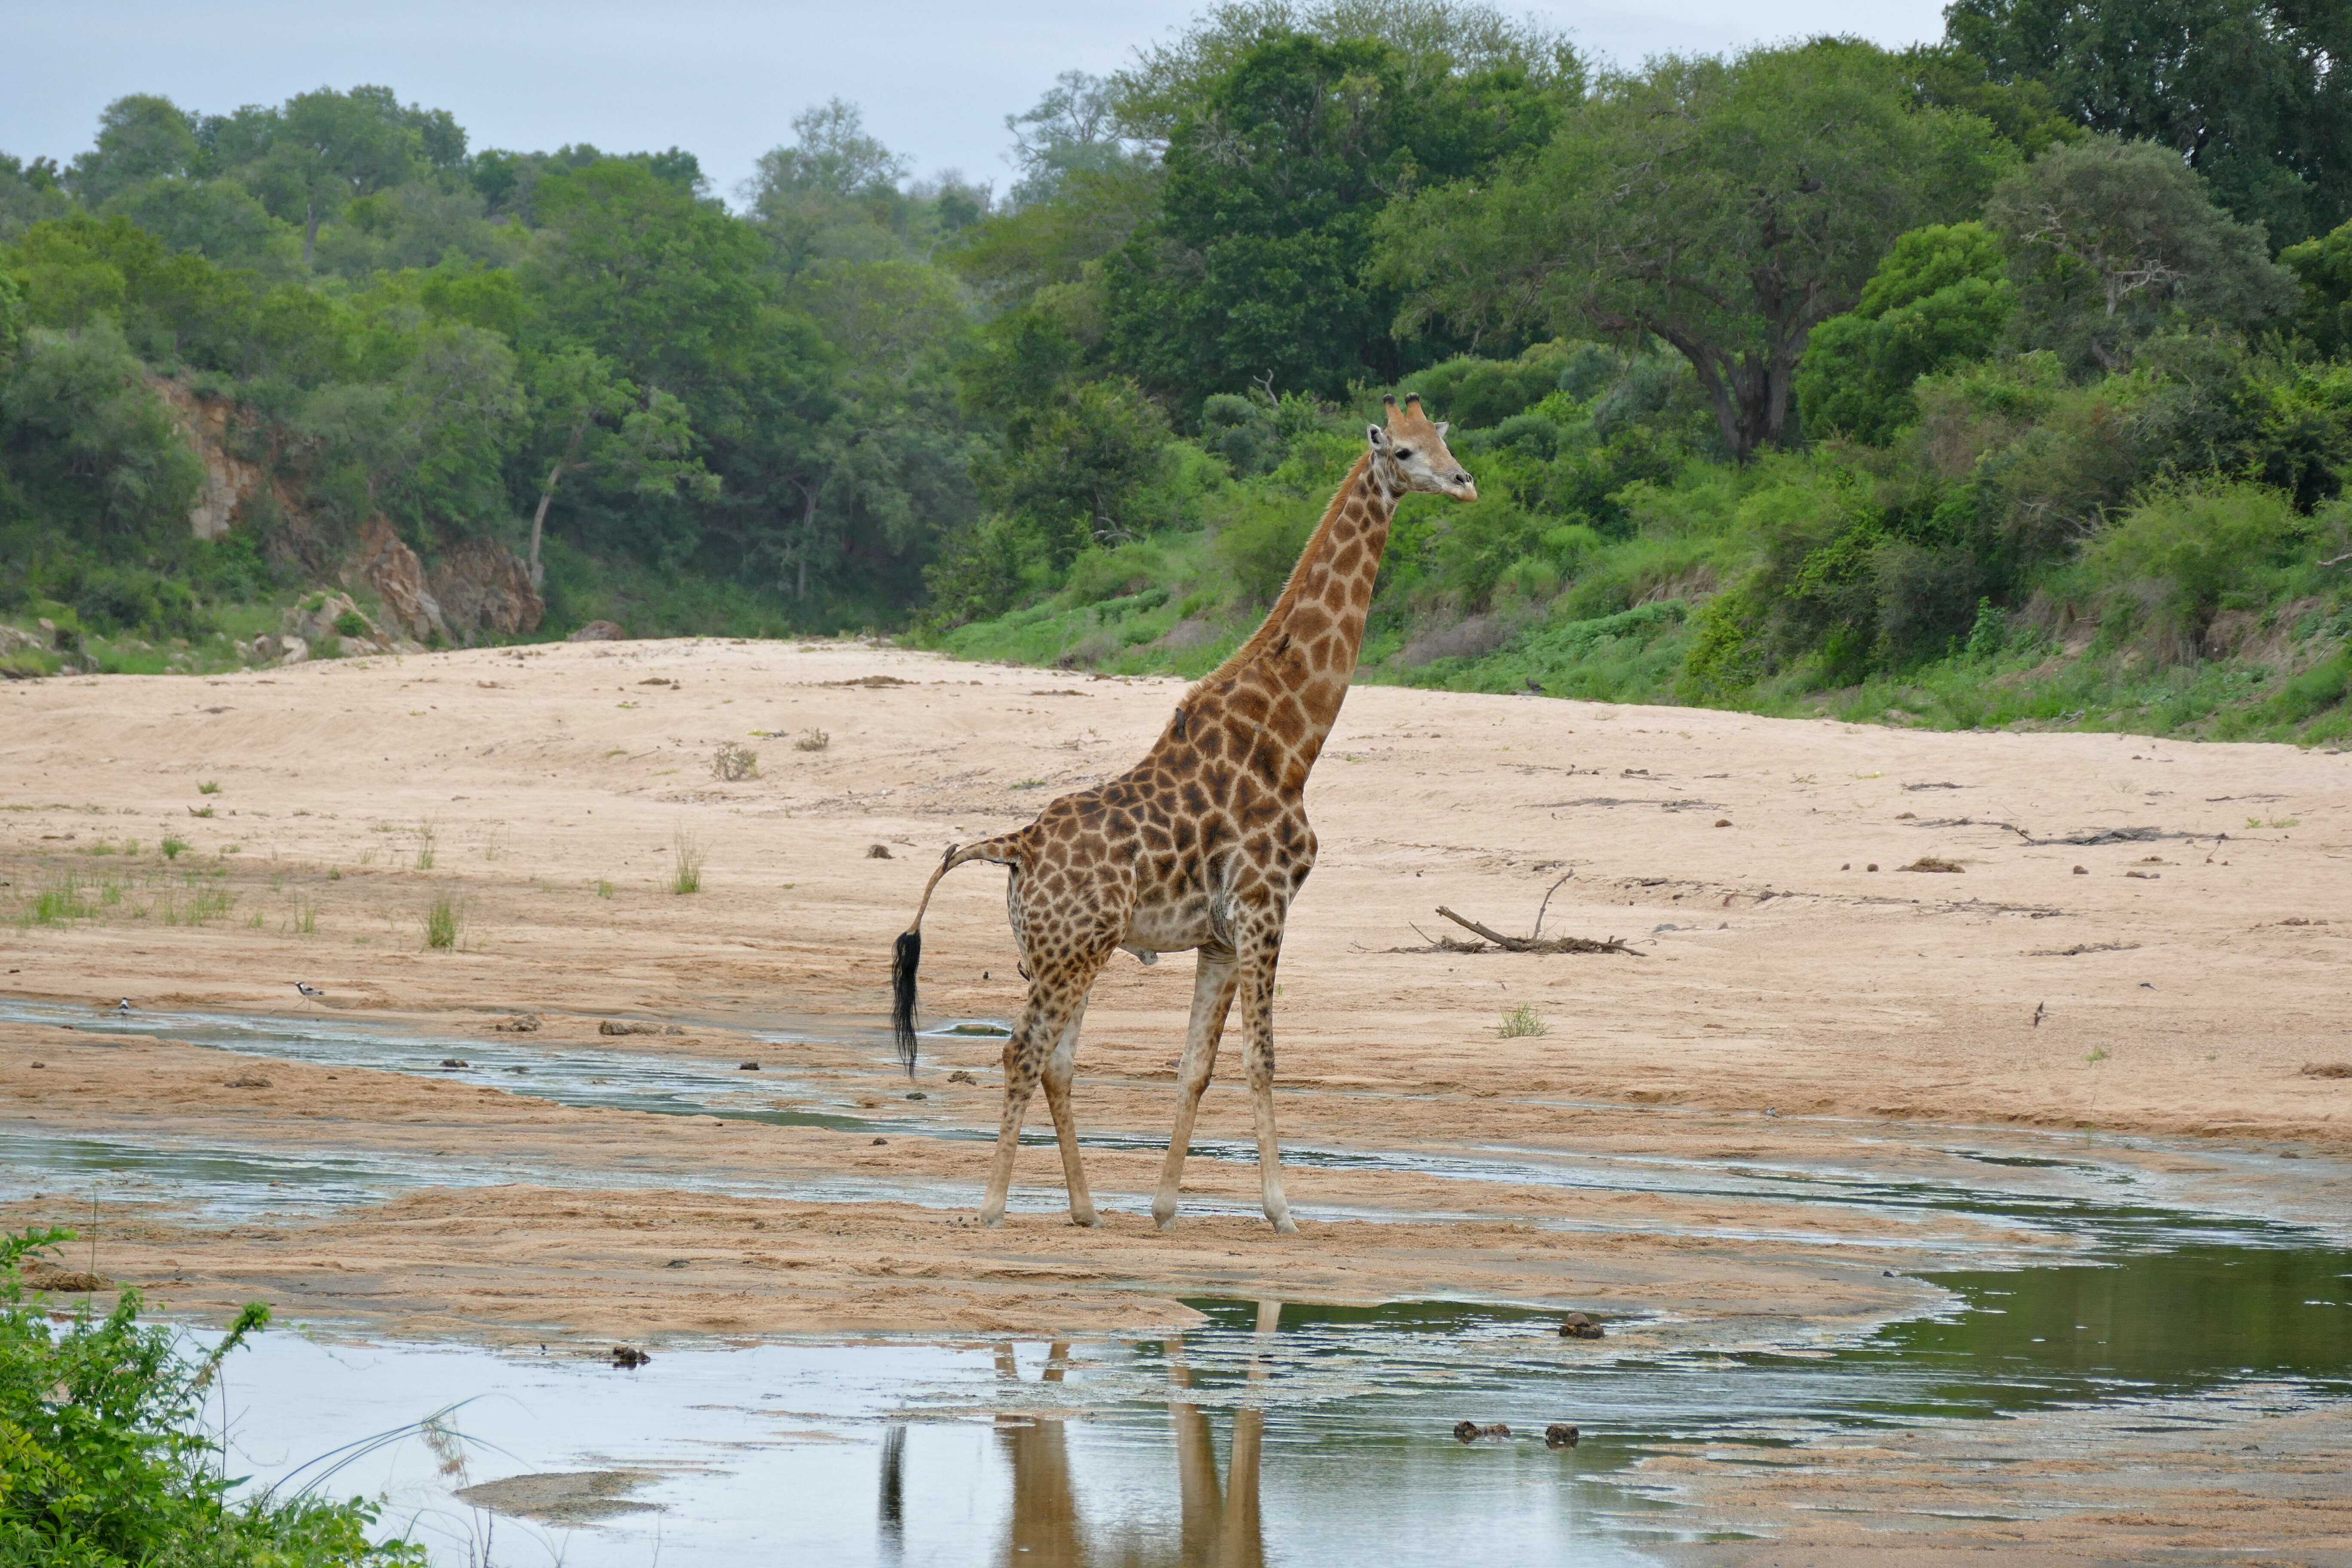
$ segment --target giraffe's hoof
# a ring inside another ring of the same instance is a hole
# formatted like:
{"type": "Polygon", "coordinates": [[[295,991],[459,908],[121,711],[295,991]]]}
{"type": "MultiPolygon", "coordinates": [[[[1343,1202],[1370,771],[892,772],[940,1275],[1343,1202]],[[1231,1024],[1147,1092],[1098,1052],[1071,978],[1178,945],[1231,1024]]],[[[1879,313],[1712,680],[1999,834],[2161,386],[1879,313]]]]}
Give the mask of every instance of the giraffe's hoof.
{"type": "Polygon", "coordinates": [[[978,1222],[982,1226],[995,1227],[1001,1225],[1003,1217],[1002,1213],[992,1214],[983,1212],[978,1215],[978,1222]]]}
{"type": "Polygon", "coordinates": [[[1074,1226],[1089,1228],[1097,1226],[1099,1222],[1096,1214],[1091,1208],[1084,1211],[1072,1210],[1071,1219],[1074,1226]]]}
{"type": "Polygon", "coordinates": [[[1154,1215],[1155,1229],[1161,1233],[1172,1233],[1176,1227],[1176,1216],[1172,1214],[1163,1217],[1154,1215]]]}
{"type": "Polygon", "coordinates": [[[1272,1219],[1273,1226],[1276,1233],[1282,1235],[1296,1235],[1298,1228],[1295,1221],[1286,1215],[1272,1219]]]}

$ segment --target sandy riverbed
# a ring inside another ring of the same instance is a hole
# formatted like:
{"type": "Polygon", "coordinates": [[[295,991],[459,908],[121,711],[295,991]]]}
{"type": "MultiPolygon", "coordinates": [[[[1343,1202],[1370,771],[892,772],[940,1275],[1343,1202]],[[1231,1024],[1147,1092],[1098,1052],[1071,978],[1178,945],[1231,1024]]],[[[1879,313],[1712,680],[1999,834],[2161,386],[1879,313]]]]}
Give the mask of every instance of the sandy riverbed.
{"type": "MultiPolygon", "coordinates": [[[[1442,1152],[1503,1145],[1702,1163],[1807,1162],[1927,1177],[1949,1132],[2161,1136],[2143,1165],[2226,1186],[2244,1151],[2310,1155],[2309,1180],[2260,1196],[2279,1214],[2341,1212],[2352,1081],[2303,1070],[2351,1059],[2340,978],[2352,945],[2352,759],[2278,747],[2179,745],[2126,736],[1927,733],[1698,711],[1359,689],[1309,789],[1323,858],[1292,919],[1279,1006],[1285,1137],[1329,1148],[1442,1152]],[[1544,932],[1631,939],[1639,956],[1431,952],[1439,904],[1517,934],[1552,889],[1544,932]],[[1525,1005],[1549,1032],[1504,1038],[1502,1013],[1525,1005]]],[[[797,1086],[777,1098],[992,1130],[994,1046],[983,1038],[929,1042],[912,1111],[877,1039],[889,945],[942,847],[1018,825],[1054,794],[1120,772],[1157,731],[1181,685],[963,665],[870,646],[703,642],[570,646],[322,664],[221,679],[106,678],[0,685],[0,909],[74,880],[90,918],[5,928],[0,996],[159,1014],[301,1010],[536,1050],[625,1050],[719,1074],[751,1052],[797,1086]],[[426,909],[446,895],[465,916],[457,952],[424,947],[426,909]],[[758,750],[760,777],[722,783],[710,762],[726,742],[758,750]],[[684,1021],[685,1037],[599,1037],[603,1017],[684,1021]],[[681,837],[704,857],[701,892],[667,891],[681,837]]],[[[498,1340],[893,1328],[950,1333],[1107,1330],[1185,1321],[1184,1295],[1273,1293],[1347,1300],[1442,1292],[1656,1314],[1717,1326],[1861,1321],[1921,1300],[1903,1264],[2009,1245],[1999,1226],[1948,1215],[1928,1228],[1848,1210],[1794,1235],[1771,1204],[1715,1194],[1442,1181],[1414,1168],[1295,1167],[1292,1202],[1322,1215],[1286,1240],[1238,1212],[1191,1216],[1168,1238],[1127,1211],[1090,1235],[1035,1207],[986,1234],[924,1194],[980,1180],[983,1143],[551,1105],[527,1092],[369,1068],[295,1064],[26,1022],[0,1025],[0,1131],[365,1154],[423,1173],[414,1191],[348,1211],[219,1222],[127,1199],[101,1225],[98,1267],[195,1313],[262,1294],[310,1320],[498,1340]],[[512,1168],[512,1182],[432,1184],[435,1161],[512,1168]],[[842,1181],[874,1185],[874,1202],[792,1197],[842,1181]]],[[[1149,969],[1121,956],[1097,988],[1080,1060],[1079,1116],[1091,1131],[1163,1131],[1192,964],[1179,953],[1149,969]]],[[[997,869],[971,866],[947,880],[926,924],[925,1011],[932,1019],[1011,1017],[1020,998],[997,869]]],[[[1148,1194],[1156,1155],[1097,1150],[1088,1163],[1099,1195],[1148,1194]]],[[[1255,1186],[1245,1163],[1195,1162],[1187,1193],[1245,1206],[1255,1186]]],[[[1247,1099],[1228,1079],[1207,1100],[1203,1137],[1246,1137],[1247,1099]]],[[[0,1206],[9,1225],[71,1219],[47,1192],[0,1206]]],[[[1017,1179],[1033,1191],[1056,1179],[1052,1149],[1027,1149],[1017,1179]]]]}

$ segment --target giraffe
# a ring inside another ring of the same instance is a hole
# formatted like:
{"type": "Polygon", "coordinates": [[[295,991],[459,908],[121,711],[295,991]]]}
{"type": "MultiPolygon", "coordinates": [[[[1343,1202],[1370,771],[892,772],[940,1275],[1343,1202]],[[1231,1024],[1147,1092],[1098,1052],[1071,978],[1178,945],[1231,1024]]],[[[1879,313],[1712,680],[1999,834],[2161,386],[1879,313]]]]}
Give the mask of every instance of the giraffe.
{"type": "Polygon", "coordinates": [[[1416,395],[1385,400],[1387,424],[1368,426],[1368,448],[1339,486],[1263,625],[1224,664],[1192,686],[1144,759],[1118,779],[1054,800],[1024,828],[945,852],[894,952],[893,1026],[898,1051],[911,1075],[916,1058],[914,1015],[922,917],[941,876],[974,859],[1011,867],[1006,900],[1029,994],[1003,1052],[1004,1100],[980,1221],[1001,1223],[1025,1110],[1041,1079],[1056,1132],[1074,1224],[1097,1223],[1083,1170],[1069,1095],[1078,1035],[1092,983],[1121,947],[1149,964],[1164,951],[1197,950],[1196,973],[1174,1122],[1151,1210],[1159,1229],[1172,1230],[1190,1136],[1233,1003],[1240,1002],[1265,1217],[1279,1234],[1296,1233],[1281,1182],[1275,1116],[1272,1005],[1287,910],[1315,862],[1318,844],[1304,810],[1303,787],[1346,697],[1395,506],[1408,491],[1475,500],[1475,485],[1445,447],[1446,424],[1430,421],[1416,395]]]}

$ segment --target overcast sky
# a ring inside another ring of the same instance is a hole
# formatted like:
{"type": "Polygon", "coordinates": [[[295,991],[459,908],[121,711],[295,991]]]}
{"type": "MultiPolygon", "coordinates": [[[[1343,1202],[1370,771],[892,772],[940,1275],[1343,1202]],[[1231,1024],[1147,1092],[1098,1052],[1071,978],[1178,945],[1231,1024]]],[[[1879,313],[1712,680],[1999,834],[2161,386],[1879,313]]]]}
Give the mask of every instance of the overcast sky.
{"type": "MultiPolygon", "coordinates": [[[[761,151],[790,139],[789,120],[805,106],[837,94],[864,107],[868,128],[929,174],[950,166],[1004,186],[1005,114],[1029,107],[1060,70],[1108,71],[1200,9],[1196,0],[994,0],[991,2],[749,0],[398,0],[362,6],[323,0],[0,0],[0,152],[67,160],[90,143],[100,108],[127,92],[162,92],[184,107],[217,113],[247,103],[274,103],[319,85],[388,84],[404,100],[453,111],[477,148],[544,149],[583,140],[618,153],[679,145],[697,153],[722,193],[731,192],[761,151]]],[[[1940,36],[1940,5],[1929,0],[1620,0],[1600,5],[1502,3],[1565,29],[1589,55],[1629,65],[1659,51],[1705,52],[1821,33],[1851,33],[1895,47],[1940,36]]]]}

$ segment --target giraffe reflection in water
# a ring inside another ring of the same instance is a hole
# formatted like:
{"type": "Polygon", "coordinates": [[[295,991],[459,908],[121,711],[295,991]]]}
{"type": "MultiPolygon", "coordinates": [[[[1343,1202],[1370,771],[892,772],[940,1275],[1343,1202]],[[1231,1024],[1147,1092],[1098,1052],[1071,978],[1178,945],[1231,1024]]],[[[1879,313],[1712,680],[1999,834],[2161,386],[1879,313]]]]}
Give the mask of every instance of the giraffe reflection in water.
{"type": "MultiPolygon", "coordinates": [[[[1181,1499],[1181,1522],[1175,1542],[1147,1541],[1112,1525],[1108,1542],[1089,1544],[1071,1471],[1065,1421],[1018,1415],[999,1416],[994,1435],[1013,1471],[1012,1507],[1000,1561],[1024,1568],[1263,1568],[1265,1561],[1259,1489],[1265,1411],[1253,1403],[1234,1411],[1227,1472],[1221,1486],[1209,1416],[1199,1405],[1173,1396],[1169,1404],[1181,1499]]],[[[903,1543],[902,1489],[905,1427],[894,1426],[885,1436],[881,1487],[880,1528],[886,1550],[895,1558],[903,1543]]],[[[1193,1385],[1180,1336],[1167,1342],[1171,1391],[1187,1391],[1193,1385]]],[[[1262,1351],[1278,1330],[1280,1302],[1264,1300],[1258,1303],[1257,1337],[1262,1351]]],[[[1069,1365],[1067,1341],[1051,1343],[1042,1382],[1060,1384],[1069,1365]]],[[[1019,1382],[1013,1348],[1007,1343],[995,1351],[997,1373],[1005,1382],[1019,1382]]],[[[1252,1360],[1247,1373],[1251,1384],[1263,1384],[1269,1373],[1262,1353],[1252,1360]]]]}

